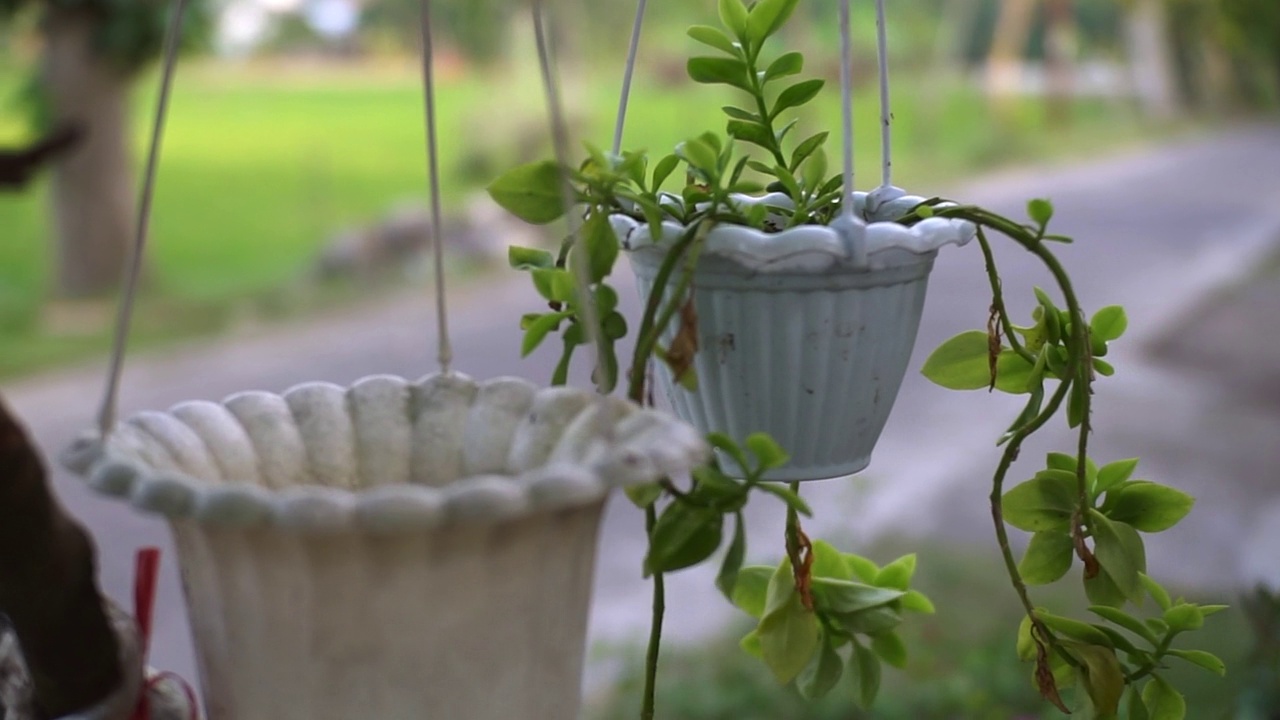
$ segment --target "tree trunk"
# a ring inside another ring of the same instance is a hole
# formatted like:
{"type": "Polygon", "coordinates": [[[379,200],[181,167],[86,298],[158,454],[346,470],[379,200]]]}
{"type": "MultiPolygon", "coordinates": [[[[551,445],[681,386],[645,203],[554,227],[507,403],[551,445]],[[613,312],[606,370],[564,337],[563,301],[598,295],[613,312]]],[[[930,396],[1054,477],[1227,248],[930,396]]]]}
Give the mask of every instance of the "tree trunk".
{"type": "Polygon", "coordinates": [[[1034,16],[1035,2],[1031,0],[1002,0],[994,36],[987,63],[987,93],[994,96],[1016,95],[1020,92],[1023,65],[1034,16]]]}
{"type": "Polygon", "coordinates": [[[42,78],[54,124],[78,124],[87,134],[77,149],[58,160],[52,168],[51,199],[56,241],[56,292],[61,297],[90,297],[110,293],[118,286],[133,225],[133,197],[128,145],[128,78],[95,53],[93,46],[94,19],[91,13],[50,4],[45,17],[46,42],[42,78]]]}
{"type": "Polygon", "coordinates": [[[1178,107],[1171,53],[1168,43],[1168,31],[1164,6],[1160,0],[1139,0],[1130,11],[1126,24],[1129,61],[1135,92],[1145,112],[1151,117],[1167,118],[1176,114],[1178,107]]]}
{"type": "Polygon", "coordinates": [[[1046,42],[1046,113],[1049,124],[1060,127],[1070,124],[1072,98],[1075,91],[1075,71],[1077,35],[1073,0],[1046,0],[1046,19],[1047,23],[1046,42]]]}

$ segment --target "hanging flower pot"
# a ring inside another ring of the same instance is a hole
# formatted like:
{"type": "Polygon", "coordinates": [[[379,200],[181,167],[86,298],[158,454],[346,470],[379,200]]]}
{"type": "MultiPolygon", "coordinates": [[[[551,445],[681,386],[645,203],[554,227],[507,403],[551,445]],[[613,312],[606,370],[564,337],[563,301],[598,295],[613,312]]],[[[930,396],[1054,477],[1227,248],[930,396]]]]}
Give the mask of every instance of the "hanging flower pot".
{"type": "MultiPolygon", "coordinates": [[[[741,438],[765,431],[790,452],[790,463],[767,476],[775,480],[810,480],[848,475],[864,469],[890,413],[914,345],[934,258],[942,244],[965,244],[975,235],[971,223],[935,218],[907,227],[891,222],[925,200],[894,191],[854,194],[855,215],[870,224],[798,225],[775,233],[747,226],[718,224],[708,233],[693,274],[692,291],[697,319],[696,388],[681,387],[668,366],[660,363],[659,382],[675,413],[701,430],[741,438]]],[[[610,218],[646,299],[665,257],[686,228],[673,221],[664,222],[661,236],[655,238],[650,226],[621,213],[610,218]]],[[[740,210],[756,204],[774,208],[791,205],[787,195],[772,194],[757,198],[735,197],[740,210]]],[[[670,327],[663,339],[670,346],[678,329],[670,327]]],[[[720,459],[733,468],[731,457],[720,459]]]]}
{"type": "Polygon", "coordinates": [[[188,401],[165,413],[143,412],[120,424],[104,444],[88,437],[69,453],[68,464],[98,490],[169,518],[177,545],[210,720],[491,719],[512,717],[567,718],[576,717],[597,527],[609,489],[688,471],[704,457],[704,445],[694,430],[668,416],[571,388],[540,389],[512,377],[479,383],[459,374],[435,374],[415,384],[388,375],[365,378],[348,389],[325,383],[306,383],[279,395],[256,391],[233,395],[221,403],[188,401]]]}

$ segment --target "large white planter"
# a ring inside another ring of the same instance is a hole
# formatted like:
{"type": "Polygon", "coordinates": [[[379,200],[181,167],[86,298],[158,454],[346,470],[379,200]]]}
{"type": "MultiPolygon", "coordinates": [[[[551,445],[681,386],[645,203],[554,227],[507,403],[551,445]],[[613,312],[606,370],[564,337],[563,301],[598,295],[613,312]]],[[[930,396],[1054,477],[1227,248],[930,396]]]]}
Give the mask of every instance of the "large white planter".
{"type": "Polygon", "coordinates": [[[348,389],[325,383],[303,384],[280,395],[247,391],[219,403],[191,402],[130,418],[103,444],[87,438],[67,456],[94,488],[169,518],[178,548],[209,720],[499,720],[571,720],[577,714],[596,534],[604,499],[611,488],[687,471],[705,457],[698,432],[668,416],[571,388],[538,389],[524,380],[506,378],[480,383],[457,374],[429,376],[416,384],[386,375],[366,378],[348,389]]]}
{"type": "MultiPolygon", "coordinates": [[[[659,381],[675,413],[705,432],[724,432],[739,442],[753,432],[769,432],[791,455],[790,463],[767,476],[774,480],[811,480],[850,475],[865,468],[892,408],[913,349],[934,258],[942,244],[966,244],[976,233],[970,222],[931,218],[908,228],[892,222],[923,200],[893,189],[855,195],[856,222],[848,225],[800,226],[772,234],[744,226],[719,225],[709,232],[693,278],[698,323],[697,390],[693,393],[675,384],[666,365],[659,364],[659,381]]],[[[668,249],[685,228],[667,221],[656,239],[648,225],[617,214],[612,224],[632,263],[642,294],[647,298],[668,249]]],[[[784,195],[738,201],[779,205],[790,201],[784,195]]],[[[729,457],[720,457],[726,468],[740,472],[729,457]]],[[[677,329],[669,327],[663,340],[669,343],[677,329]]]]}

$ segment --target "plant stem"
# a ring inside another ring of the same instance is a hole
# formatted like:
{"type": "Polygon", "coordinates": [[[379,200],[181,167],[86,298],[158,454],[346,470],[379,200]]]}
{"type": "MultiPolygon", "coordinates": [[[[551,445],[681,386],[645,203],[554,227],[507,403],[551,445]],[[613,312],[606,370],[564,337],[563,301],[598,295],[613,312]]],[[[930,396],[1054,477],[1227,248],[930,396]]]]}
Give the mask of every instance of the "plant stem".
{"type": "Polygon", "coordinates": [[[977,231],[977,238],[984,257],[985,267],[992,290],[993,306],[998,316],[1005,335],[1012,349],[1029,362],[1035,363],[1036,359],[1023,345],[1018,339],[1010,321],[1003,298],[1002,285],[995,263],[993,252],[983,230],[980,226],[977,231]]]}
{"type": "MultiPolygon", "coordinates": [[[[641,720],[653,720],[655,711],[656,678],[659,658],[663,621],[665,609],[665,586],[663,574],[659,572],[653,572],[653,594],[651,626],[646,656],[645,681],[641,714],[641,720]]],[[[657,516],[654,505],[650,504],[645,510],[646,532],[651,537],[657,516]]]]}

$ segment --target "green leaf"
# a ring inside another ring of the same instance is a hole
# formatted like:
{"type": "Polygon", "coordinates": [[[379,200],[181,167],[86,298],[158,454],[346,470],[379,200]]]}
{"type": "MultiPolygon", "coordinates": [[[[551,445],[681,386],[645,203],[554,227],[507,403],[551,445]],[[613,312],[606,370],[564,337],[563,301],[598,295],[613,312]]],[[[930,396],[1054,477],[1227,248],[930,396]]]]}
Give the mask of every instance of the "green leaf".
{"type": "Polygon", "coordinates": [[[652,191],[657,192],[661,186],[676,168],[680,160],[678,156],[674,154],[669,154],[656,163],[653,174],[652,191]]]}
{"type": "Polygon", "coordinates": [[[820,642],[820,626],[815,613],[805,609],[798,594],[792,593],[784,605],[765,615],[758,627],[764,661],[779,682],[784,684],[793,680],[809,663],[820,642]]]}
{"type": "Polygon", "coordinates": [[[698,83],[705,84],[725,84],[751,92],[751,86],[747,77],[747,66],[742,60],[735,58],[699,56],[690,58],[686,64],[687,72],[691,79],[698,83]]]}
{"type": "Polygon", "coordinates": [[[858,695],[858,700],[861,706],[866,708],[871,706],[879,692],[881,681],[881,666],[879,658],[870,650],[854,640],[853,645],[854,654],[851,660],[856,661],[858,669],[857,677],[858,695]]]}
{"type": "Polygon", "coordinates": [[[1144,639],[1153,646],[1159,644],[1159,638],[1138,619],[1118,608],[1099,605],[1090,606],[1089,611],[1108,621],[1133,633],[1144,639]]]}
{"type": "Polygon", "coordinates": [[[751,434],[747,437],[745,443],[747,447],[755,456],[761,470],[766,471],[781,467],[788,462],[789,456],[769,434],[761,432],[751,434]]]}
{"type": "Polygon", "coordinates": [[[748,11],[740,0],[719,0],[718,9],[722,24],[738,37],[745,37],[748,20],[748,11]]]}
{"type": "Polygon", "coordinates": [[[768,128],[756,122],[740,120],[729,120],[726,126],[726,132],[732,137],[768,149],[772,148],[775,141],[768,128]]]}
{"type": "Polygon", "coordinates": [[[800,52],[788,52],[776,58],[766,69],[761,83],[766,83],[776,78],[798,74],[803,70],[804,58],[800,52]]]}
{"type": "Polygon", "coordinates": [[[554,221],[564,215],[564,200],[562,188],[562,176],[558,165],[554,161],[546,160],[518,166],[510,170],[492,182],[487,189],[492,199],[509,212],[532,224],[546,224],[554,221]]]}
{"type": "Polygon", "coordinates": [[[538,268],[549,268],[555,266],[555,256],[548,251],[540,249],[522,247],[513,245],[508,247],[508,261],[511,268],[518,270],[530,270],[538,268]]]}
{"type": "Polygon", "coordinates": [[[907,648],[899,635],[893,631],[873,636],[871,648],[883,661],[896,668],[902,669],[906,667],[908,656],[907,648]]]}
{"type": "MultiPolygon", "coordinates": [[[[1043,365],[1030,362],[1011,349],[1004,349],[997,357],[996,389],[1013,394],[1019,394],[1028,393],[1041,385],[1040,380],[1043,376],[1043,365]]],[[[989,385],[989,368],[987,380],[989,385]]]]}
{"type": "Polygon", "coordinates": [[[1182,659],[1220,676],[1226,676],[1226,665],[1222,660],[1213,654],[1205,651],[1170,649],[1168,654],[1182,659]]]}
{"type": "Polygon", "coordinates": [[[836,650],[827,642],[823,642],[819,651],[796,679],[796,686],[801,696],[810,701],[825,697],[835,686],[843,673],[843,662],[836,650]]]}
{"type": "Polygon", "coordinates": [[[746,37],[758,45],[781,28],[797,6],[798,0],[759,0],[750,11],[747,24],[746,37]]]}
{"type": "Polygon", "coordinates": [[[884,566],[877,574],[873,584],[880,587],[891,588],[905,592],[909,589],[910,581],[916,569],[917,563],[917,557],[914,553],[903,556],[884,566]]]}
{"type": "Polygon", "coordinates": [[[1088,387],[1084,384],[1077,382],[1072,384],[1068,397],[1067,418],[1069,427],[1074,428],[1078,427],[1084,422],[1089,392],[1088,387]]]}
{"type": "Polygon", "coordinates": [[[1142,692],[1142,698],[1148,712],[1149,720],[1184,720],[1186,713],[1186,705],[1184,697],[1159,676],[1153,676],[1152,680],[1147,683],[1142,692]]]}
{"type": "Polygon", "coordinates": [[[1069,473],[1061,471],[1043,471],[1035,477],[1015,487],[1003,496],[1002,504],[1005,521],[1016,528],[1031,532],[1054,530],[1065,531],[1069,529],[1070,519],[1079,504],[1075,478],[1069,473]]]}
{"type": "Polygon", "coordinates": [[[730,55],[737,57],[740,53],[733,40],[718,28],[702,25],[695,25],[688,28],[687,35],[698,42],[723,51],[730,55]]]}
{"type": "Polygon", "coordinates": [[[976,330],[962,333],[946,341],[933,352],[923,365],[921,372],[926,378],[943,387],[955,390],[970,390],[987,388],[990,383],[988,337],[985,332],[976,330]]]}
{"type": "Polygon", "coordinates": [[[1111,646],[1085,645],[1072,648],[1075,655],[1085,664],[1084,686],[1097,712],[1101,713],[1100,717],[1114,717],[1119,710],[1119,704],[1126,686],[1125,672],[1111,646]]]}
{"type": "Polygon", "coordinates": [[[907,592],[901,600],[901,609],[907,611],[915,612],[923,614],[936,614],[936,608],[930,599],[920,591],[912,589],[907,592]]]}
{"type": "Polygon", "coordinates": [[[536,289],[542,297],[548,300],[564,303],[573,301],[576,290],[574,280],[571,273],[562,268],[539,268],[531,271],[531,275],[536,289]]]}
{"type": "Polygon", "coordinates": [[[1036,615],[1049,629],[1063,636],[1082,643],[1107,647],[1111,647],[1111,642],[1107,635],[1090,624],[1050,613],[1037,608],[1036,615]]]}
{"type": "Polygon", "coordinates": [[[526,357],[538,347],[549,332],[557,327],[565,319],[571,314],[567,312],[556,312],[554,313],[547,313],[537,317],[526,330],[521,347],[521,357],[526,357]]]}
{"type": "Polygon", "coordinates": [[[770,118],[775,118],[784,110],[802,105],[813,99],[826,83],[821,79],[811,79],[796,83],[783,90],[779,95],[770,113],[770,118]]]}
{"type": "Polygon", "coordinates": [[[592,283],[599,283],[610,274],[619,253],[619,244],[606,215],[602,213],[595,213],[590,216],[579,232],[585,243],[585,248],[588,259],[589,276],[592,283]]]}
{"type": "Polygon", "coordinates": [[[874,584],[875,579],[879,572],[879,568],[873,561],[854,554],[847,553],[842,555],[853,571],[855,578],[865,583],[874,584]]]}
{"type": "Polygon", "coordinates": [[[733,538],[722,562],[721,567],[716,579],[716,585],[726,597],[732,602],[737,584],[737,579],[744,561],[746,548],[746,541],[744,529],[744,521],[741,510],[735,514],[735,526],[733,538]]]}
{"type": "Polygon", "coordinates": [[[816,604],[825,611],[837,613],[854,613],[871,608],[884,606],[904,596],[905,591],[872,586],[851,581],[832,578],[814,577],[812,583],[816,604]]]}
{"type": "Polygon", "coordinates": [[[776,569],[765,566],[750,566],[740,569],[737,575],[731,598],[731,602],[737,607],[753,617],[760,618],[764,615],[768,588],[776,569]]]}
{"type": "Polygon", "coordinates": [[[800,166],[809,156],[822,147],[829,135],[830,134],[825,131],[814,134],[799,143],[793,152],[788,167],[793,172],[799,168],[800,166]]]}
{"type": "Polygon", "coordinates": [[[763,660],[763,654],[758,630],[754,629],[749,633],[743,637],[739,644],[742,650],[753,657],[763,660]]]}
{"type": "Polygon", "coordinates": [[[756,123],[763,122],[759,115],[733,106],[722,106],[722,110],[726,115],[732,119],[736,119],[756,123]]]}
{"type": "Polygon", "coordinates": [[[817,578],[828,578],[840,580],[853,580],[853,572],[851,566],[840,551],[826,541],[818,540],[812,542],[812,548],[813,564],[810,573],[817,578]]]}
{"type": "Polygon", "coordinates": [[[1098,572],[1094,577],[1085,579],[1083,583],[1086,595],[1090,602],[1095,605],[1117,608],[1121,607],[1128,601],[1125,593],[1120,589],[1106,572],[1098,572]]]}
{"type": "Polygon", "coordinates": [[[1054,209],[1052,203],[1046,199],[1034,199],[1028,202],[1027,209],[1028,216],[1037,224],[1042,227],[1048,224],[1054,213],[1054,209]]]}
{"type": "Polygon", "coordinates": [[[811,154],[809,158],[802,165],[802,176],[804,187],[815,193],[825,180],[827,168],[827,157],[820,147],[811,154]]]}
{"type": "Polygon", "coordinates": [[[604,336],[611,341],[616,341],[621,339],[627,335],[627,326],[625,317],[615,311],[607,315],[602,323],[602,328],[604,336]]]}
{"type": "Polygon", "coordinates": [[[1194,497],[1179,490],[1147,481],[1138,481],[1125,484],[1114,491],[1108,498],[1106,515],[1113,520],[1126,523],[1144,532],[1155,533],[1171,528],[1190,512],[1195,502],[1194,497]]]}
{"type": "Polygon", "coordinates": [[[1097,374],[1107,377],[1113,376],[1115,372],[1114,368],[1110,363],[1094,357],[1093,366],[1097,374]]]}
{"type": "Polygon", "coordinates": [[[1163,619],[1168,625],[1172,632],[1185,632],[1200,629],[1204,623],[1204,617],[1200,608],[1195,605],[1187,603],[1180,603],[1174,605],[1164,612],[1163,619]]]}
{"type": "Polygon", "coordinates": [[[646,508],[653,504],[663,494],[664,490],[660,484],[655,482],[636,485],[631,485],[624,488],[624,492],[631,502],[640,508],[646,508]]]}
{"type": "Polygon", "coordinates": [[[1099,471],[1093,490],[1094,495],[1099,495],[1109,490],[1120,483],[1124,482],[1130,478],[1139,461],[1138,457],[1105,464],[1099,471]]]}
{"type": "Polygon", "coordinates": [[[1199,605],[1200,609],[1204,617],[1207,618],[1219,612],[1229,609],[1230,605],[1212,604],[1210,605],[1199,605]]]}
{"type": "Polygon", "coordinates": [[[656,572],[670,572],[695,565],[710,557],[720,545],[723,532],[723,515],[705,508],[692,506],[682,502],[673,502],[659,517],[651,534],[650,549],[645,562],[646,575],[656,572]]]}
{"type": "Polygon", "coordinates": [[[1127,703],[1128,715],[1126,720],[1150,720],[1150,716],[1142,699],[1141,693],[1136,686],[1131,686],[1128,692],[1129,699],[1127,703]]]}
{"type": "Polygon", "coordinates": [[[784,501],[787,505],[803,515],[808,516],[812,516],[812,510],[805,501],[788,488],[773,483],[761,482],[753,487],[777,497],[784,501]]]}
{"type": "Polygon", "coordinates": [[[881,606],[850,613],[834,613],[827,616],[845,632],[851,635],[858,634],[873,635],[891,630],[899,626],[902,621],[901,614],[890,606],[881,606]]]}
{"type": "Polygon", "coordinates": [[[789,559],[784,558],[771,574],[766,592],[766,600],[762,618],[766,617],[784,607],[796,593],[794,579],[789,559]]]}
{"type": "Polygon", "coordinates": [[[1090,328],[1092,337],[1108,342],[1120,338],[1127,328],[1128,322],[1126,312],[1122,306],[1113,305],[1102,308],[1095,313],[1090,322],[1090,328]]]}
{"type": "Polygon", "coordinates": [[[1018,568],[1025,582],[1032,585],[1040,585],[1052,583],[1058,580],[1068,572],[1074,559],[1074,545],[1070,535],[1060,530],[1036,532],[1032,537],[1018,568]]]}
{"type": "Polygon", "coordinates": [[[1123,593],[1133,602],[1140,602],[1143,592],[1140,573],[1145,571],[1145,552],[1141,538],[1132,527],[1124,523],[1112,521],[1092,508],[1089,512],[1095,542],[1094,553],[1103,570],[1123,593]]]}
{"type": "Polygon", "coordinates": [[[677,146],[677,154],[681,155],[691,166],[710,174],[716,173],[718,165],[718,158],[715,150],[700,138],[695,138],[686,141],[677,146]]]}
{"type": "Polygon", "coordinates": [[[1161,609],[1165,611],[1172,607],[1172,602],[1168,592],[1151,577],[1144,573],[1139,576],[1144,588],[1161,609]]]}
{"type": "Polygon", "coordinates": [[[716,432],[707,434],[706,438],[707,442],[714,448],[726,454],[741,468],[745,471],[750,467],[745,454],[739,446],[727,434],[716,432]]]}

